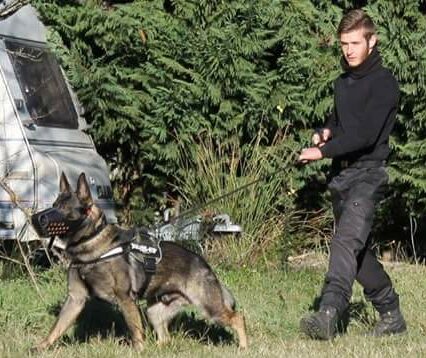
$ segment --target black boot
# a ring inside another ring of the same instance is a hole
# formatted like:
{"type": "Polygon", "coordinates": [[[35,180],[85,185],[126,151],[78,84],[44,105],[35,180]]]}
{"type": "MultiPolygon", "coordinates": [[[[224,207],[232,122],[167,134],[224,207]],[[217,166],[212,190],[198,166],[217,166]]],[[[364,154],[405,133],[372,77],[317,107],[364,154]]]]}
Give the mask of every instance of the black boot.
{"type": "Polygon", "coordinates": [[[335,336],[336,330],[336,325],[338,320],[338,316],[337,309],[331,306],[325,306],[320,308],[318,312],[313,313],[301,319],[300,324],[300,330],[311,338],[314,339],[327,340],[331,339],[335,336]]]}
{"type": "Polygon", "coordinates": [[[386,335],[397,334],[405,332],[407,330],[406,323],[402,314],[399,308],[380,314],[380,320],[376,324],[372,331],[369,334],[369,335],[378,337],[386,335]]]}

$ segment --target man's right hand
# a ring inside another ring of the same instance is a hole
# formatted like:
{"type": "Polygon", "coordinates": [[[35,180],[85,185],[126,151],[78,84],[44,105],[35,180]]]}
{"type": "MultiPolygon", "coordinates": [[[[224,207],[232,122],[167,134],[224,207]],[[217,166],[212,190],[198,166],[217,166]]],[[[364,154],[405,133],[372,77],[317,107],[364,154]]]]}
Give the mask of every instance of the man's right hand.
{"type": "Polygon", "coordinates": [[[318,131],[315,132],[312,137],[312,144],[318,147],[322,147],[331,137],[331,133],[330,129],[326,128],[323,128],[318,131]]]}

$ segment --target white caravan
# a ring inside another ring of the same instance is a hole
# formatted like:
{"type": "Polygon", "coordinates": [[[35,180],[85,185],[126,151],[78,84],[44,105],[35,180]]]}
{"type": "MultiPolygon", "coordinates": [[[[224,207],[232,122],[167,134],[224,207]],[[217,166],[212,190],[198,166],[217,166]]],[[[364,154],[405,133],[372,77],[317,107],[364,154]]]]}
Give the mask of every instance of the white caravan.
{"type": "Polygon", "coordinates": [[[37,211],[49,208],[58,194],[60,174],[63,170],[72,185],[76,183],[79,173],[85,172],[91,187],[91,191],[97,205],[103,208],[109,222],[116,222],[112,193],[107,165],[97,152],[91,137],[83,131],[87,126],[80,106],[75,95],[65,80],[63,73],[54,55],[49,51],[46,41],[46,29],[40,21],[34,8],[29,5],[22,6],[15,0],[0,0],[0,241],[7,239],[29,241],[38,239],[37,235],[30,224],[29,216],[37,211]]]}

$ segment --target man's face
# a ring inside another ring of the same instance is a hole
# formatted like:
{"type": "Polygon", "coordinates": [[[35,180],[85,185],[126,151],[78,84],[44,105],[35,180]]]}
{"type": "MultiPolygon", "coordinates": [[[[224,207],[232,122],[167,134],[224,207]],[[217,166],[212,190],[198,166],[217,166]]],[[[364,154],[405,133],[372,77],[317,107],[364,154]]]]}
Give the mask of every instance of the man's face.
{"type": "Polygon", "coordinates": [[[368,41],[364,36],[364,29],[360,28],[349,32],[343,33],[340,36],[340,44],[342,51],[343,55],[347,62],[350,67],[355,67],[361,64],[368,56],[371,52],[376,42],[376,38],[373,34],[368,41]]]}

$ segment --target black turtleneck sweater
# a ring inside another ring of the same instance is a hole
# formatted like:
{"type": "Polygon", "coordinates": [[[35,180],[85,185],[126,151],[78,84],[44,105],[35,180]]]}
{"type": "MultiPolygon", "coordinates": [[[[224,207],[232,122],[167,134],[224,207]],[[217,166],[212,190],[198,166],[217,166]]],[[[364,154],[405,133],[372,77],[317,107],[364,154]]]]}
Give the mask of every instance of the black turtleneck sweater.
{"type": "Polygon", "coordinates": [[[374,160],[386,160],[389,154],[389,136],[395,122],[399,96],[399,90],[397,82],[389,70],[383,67],[380,55],[375,46],[373,50],[363,63],[356,67],[349,67],[346,61],[343,57],[341,63],[345,72],[337,78],[334,84],[334,109],[325,126],[331,130],[332,138],[320,149],[324,157],[353,161],[374,160]]]}

